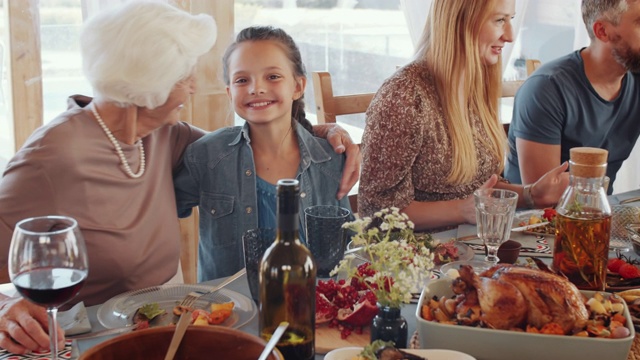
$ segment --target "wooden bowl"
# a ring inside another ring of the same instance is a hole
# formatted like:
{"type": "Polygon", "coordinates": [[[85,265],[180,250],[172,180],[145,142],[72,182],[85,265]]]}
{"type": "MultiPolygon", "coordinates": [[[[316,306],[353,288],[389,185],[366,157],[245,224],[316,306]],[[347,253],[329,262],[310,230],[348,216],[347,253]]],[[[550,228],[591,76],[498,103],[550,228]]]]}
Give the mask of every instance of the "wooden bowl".
{"type": "MultiPolygon", "coordinates": [[[[221,359],[254,360],[258,358],[264,347],[266,342],[259,337],[234,329],[218,326],[191,326],[187,329],[174,360],[209,360],[213,358],[221,359]]],[[[164,326],[149,329],[134,331],[103,342],[91,348],[81,355],[79,360],[117,360],[130,359],[163,360],[174,332],[176,326],[164,326]]],[[[283,360],[284,356],[275,348],[267,359],[274,360],[283,360]]]]}

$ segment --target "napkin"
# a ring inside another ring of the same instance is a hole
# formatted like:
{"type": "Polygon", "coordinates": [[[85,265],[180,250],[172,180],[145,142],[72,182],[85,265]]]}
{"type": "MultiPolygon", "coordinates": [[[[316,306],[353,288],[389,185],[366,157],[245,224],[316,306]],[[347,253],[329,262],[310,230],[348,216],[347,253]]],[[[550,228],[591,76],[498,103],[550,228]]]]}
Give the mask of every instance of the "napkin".
{"type": "Polygon", "coordinates": [[[65,332],[65,335],[75,335],[90,332],[92,328],[89,320],[86,308],[83,302],[79,302],[70,309],[63,312],[59,312],[57,317],[59,325],[65,332]]]}

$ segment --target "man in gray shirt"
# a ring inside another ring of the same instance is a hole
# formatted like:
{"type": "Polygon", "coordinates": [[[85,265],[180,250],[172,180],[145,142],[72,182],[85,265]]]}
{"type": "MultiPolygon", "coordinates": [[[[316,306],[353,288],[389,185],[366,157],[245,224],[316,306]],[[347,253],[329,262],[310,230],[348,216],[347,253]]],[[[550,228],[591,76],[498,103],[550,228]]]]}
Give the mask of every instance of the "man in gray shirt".
{"type": "MultiPolygon", "coordinates": [[[[515,98],[513,119],[509,131],[509,152],[504,176],[513,183],[531,184],[552,168],[569,159],[569,151],[572,147],[583,146],[603,148],[609,151],[607,174],[613,183],[617,172],[632,150],[640,133],[640,101],[640,74],[640,36],[636,29],[636,20],[640,15],[640,2],[624,0],[582,0],[582,15],[592,42],[588,47],[572,53],[542,66],[524,83],[515,98]]],[[[614,189],[610,185],[609,193],[614,189]]]]}

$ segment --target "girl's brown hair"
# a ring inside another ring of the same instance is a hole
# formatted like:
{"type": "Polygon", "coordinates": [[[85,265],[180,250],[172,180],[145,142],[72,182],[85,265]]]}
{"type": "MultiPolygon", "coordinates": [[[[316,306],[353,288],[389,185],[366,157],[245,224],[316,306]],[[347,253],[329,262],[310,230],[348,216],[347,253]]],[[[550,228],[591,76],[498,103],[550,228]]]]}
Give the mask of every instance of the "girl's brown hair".
{"type": "MultiPolygon", "coordinates": [[[[284,30],[270,26],[251,26],[240,31],[235,40],[226,50],[222,59],[224,83],[228,86],[230,85],[229,64],[229,59],[234,50],[243,42],[252,41],[275,41],[281,45],[292,65],[294,73],[297,77],[306,77],[306,70],[301,58],[300,50],[295,42],[284,30]]],[[[292,108],[292,126],[296,121],[302,125],[308,131],[313,134],[313,129],[312,125],[306,118],[304,99],[304,91],[300,98],[293,101],[292,108]]]]}

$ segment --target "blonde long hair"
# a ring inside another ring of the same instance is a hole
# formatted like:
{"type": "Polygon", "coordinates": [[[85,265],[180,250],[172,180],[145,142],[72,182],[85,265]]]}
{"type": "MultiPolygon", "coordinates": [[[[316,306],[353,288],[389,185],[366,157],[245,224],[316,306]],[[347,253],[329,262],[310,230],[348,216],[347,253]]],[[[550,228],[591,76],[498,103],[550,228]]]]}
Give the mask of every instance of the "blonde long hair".
{"type": "Polygon", "coordinates": [[[493,65],[483,65],[480,57],[478,40],[481,27],[488,19],[496,1],[458,0],[434,0],[422,35],[416,51],[416,59],[425,60],[434,75],[436,81],[435,85],[443,107],[447,129],[450,136],[453,155],[452,169],[446,181],[451,184],[463,184],[471,181],[478,171],[478,161],[473,136],[474,130],[470,114],[474,113],[478,115],[488,136],[483,142],[499,162],[501,172],[504,166],[504,156],[506,149],[506,139],[503,128],[499,120],[499,101],[501,94],[501,63],[493,65]],[[458,93],[460,89],[457,84],[461,86],[462,94],[458,93]]]}

